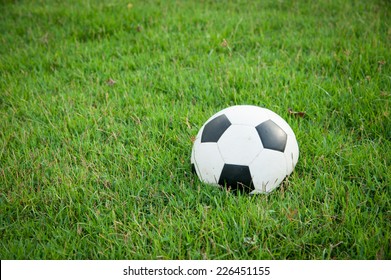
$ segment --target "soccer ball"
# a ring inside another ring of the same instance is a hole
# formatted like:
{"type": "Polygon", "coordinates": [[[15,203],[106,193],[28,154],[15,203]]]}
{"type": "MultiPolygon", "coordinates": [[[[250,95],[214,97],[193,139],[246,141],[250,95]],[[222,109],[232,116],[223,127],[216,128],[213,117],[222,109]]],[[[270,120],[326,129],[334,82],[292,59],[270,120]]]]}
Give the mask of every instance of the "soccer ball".
{"type": "Polygon", "coordinates": [[[284,119],[275,113],[267,109],[249,105],[239,105],[227,108],[217,113],[207,120],[198,133],[194,142],[191,157],[192,167],[202,182],[225,187],[235,192],[242,191],[252,194],[259,193],[268,193],[278,187],[285,177],[291,174],[297,163],[299,155],[298,146],[294,132],[284,119]]]}

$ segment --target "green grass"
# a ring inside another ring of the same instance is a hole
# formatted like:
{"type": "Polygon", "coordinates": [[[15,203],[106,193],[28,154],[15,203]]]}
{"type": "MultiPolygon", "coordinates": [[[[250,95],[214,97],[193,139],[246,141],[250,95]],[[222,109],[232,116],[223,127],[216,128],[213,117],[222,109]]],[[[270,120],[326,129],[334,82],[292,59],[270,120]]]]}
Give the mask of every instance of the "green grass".
{"type": "Polygon", "coordinates": [[[386,0],[326,1],[130,1],[72,1],[8,1],[0,2],[0,259],[391,259],[391,209],[390,205],[391,149],[390,101],[391,97],[391,4],[386,0]],[[212,186],[202,184],[191,171],[190,162],[192,139],[206,120],[217,111],[234,104],[252,104],[266,107],[281,115],[295,130],[300,149],[300,158],[294,172],[284,184],[270,195],[233,195],[212,186]],[[288,108],[307,112],[303,119],[289,114],[288,108]]]}

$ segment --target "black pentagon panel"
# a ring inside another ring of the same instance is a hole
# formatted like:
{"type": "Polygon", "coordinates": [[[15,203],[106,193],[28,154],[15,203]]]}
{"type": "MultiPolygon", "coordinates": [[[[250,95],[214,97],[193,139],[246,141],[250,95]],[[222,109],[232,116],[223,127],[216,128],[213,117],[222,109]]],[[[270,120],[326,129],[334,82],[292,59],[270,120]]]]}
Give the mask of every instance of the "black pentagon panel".
{"type": "Polygon", "coordinates": [[[219,185],[224,186],[228,188],[234,192],[250,192],[254,190],[254,186],[252,180],[250,170],[248,166],[240,165],[229,164],[225,164],[221,173],[218,183],[219,185]]]}
{"type": "Polygon", "coordinates": [[[209,142],[217,142],[225,131],[226,131],[231,124],[231,123],[227,117],[223,114],[215,118],[208,122],[205,126],[202,134],[201,141],[202,143],[209,142]]]}
{"type": "Polygon", "coordinates": [[[271,120],[268,120],[257,126],[256,129],[261,139],[264,148],[278,151],[283,152],[284,152],[286,146],[287,138],[287,134],[276,124],[271,120]]]}

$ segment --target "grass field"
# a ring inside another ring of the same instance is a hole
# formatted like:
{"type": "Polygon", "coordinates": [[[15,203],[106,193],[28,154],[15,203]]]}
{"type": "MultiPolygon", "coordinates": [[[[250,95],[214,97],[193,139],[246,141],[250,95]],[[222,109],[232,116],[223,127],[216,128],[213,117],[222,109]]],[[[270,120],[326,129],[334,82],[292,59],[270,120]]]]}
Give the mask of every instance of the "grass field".
{"type": "Polygon", "coordinates": [[[391,259],[391,131],[390,110],[391,88],[391,5],[388,0],[255,1],[32,1],[1,0],[0,9],[0,259],[391,259]],[[300,150],[300,158],[294,172],[281,187],[269,195],[235,195],[201,183],[191,171],[190,160],[192,140],[204,122],[217,111],[234,104],[252,104],[266,107],[281,115],[295,131],[300,150]],[[304,117],[289,113],[289,108],[297,112],[306,112],[304,117]]]}

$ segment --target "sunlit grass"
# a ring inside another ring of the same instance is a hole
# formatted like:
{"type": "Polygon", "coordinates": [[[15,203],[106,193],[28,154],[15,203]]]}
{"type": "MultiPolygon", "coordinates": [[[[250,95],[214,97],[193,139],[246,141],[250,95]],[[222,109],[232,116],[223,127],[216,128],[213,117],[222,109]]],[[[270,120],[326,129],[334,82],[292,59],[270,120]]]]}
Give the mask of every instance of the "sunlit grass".
{"type": "Polygon", "coordinates": [[[2,1],[0,23],[0,259],[390,259],[390,196],[391,130],[390,113],[391,15],[388,1],[369,1],[203,1],[122,1],[2,1]],[[211,186],[203,185],[190,170],[192,140],[204,122],[215,112],[233,104],[252,104],[266,107],[281,115],[294,129],[299,143],[300,157],[295,171],[281,187],[268,196],[236,196],[211,186]],[[304,117],[288,113],[290,109],[305,113],[304,117]]]}

